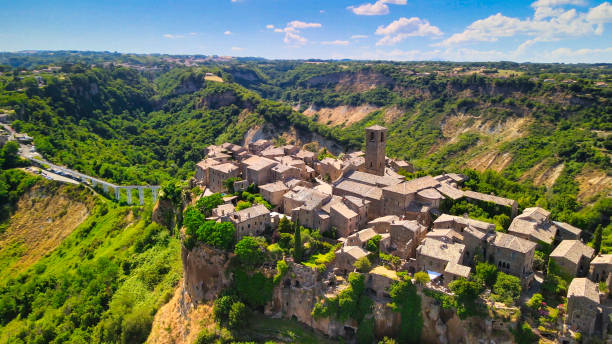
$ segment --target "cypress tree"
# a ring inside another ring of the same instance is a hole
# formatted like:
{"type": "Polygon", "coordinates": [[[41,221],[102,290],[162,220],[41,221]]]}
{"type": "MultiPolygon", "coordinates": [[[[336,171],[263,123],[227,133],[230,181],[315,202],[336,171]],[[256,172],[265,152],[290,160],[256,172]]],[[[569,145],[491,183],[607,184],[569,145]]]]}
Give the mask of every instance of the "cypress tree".
{"type": "Polygon", "coordinates": [[[300,263],[302,259],[302,248],[301,235],[301,231],[297,218],[293,225],[294,227],[294,251],[293,256],[294,260],[296,263],[300,263]]]}
{"type": "Polygon", "coordinates": [[[601,249],[602,238],[603,234],[602,226],[600,223],[596,228],[596,229],[594,233],[593,243],[593,247],[595,251],[595,255],[599,253],[601,249]]]}

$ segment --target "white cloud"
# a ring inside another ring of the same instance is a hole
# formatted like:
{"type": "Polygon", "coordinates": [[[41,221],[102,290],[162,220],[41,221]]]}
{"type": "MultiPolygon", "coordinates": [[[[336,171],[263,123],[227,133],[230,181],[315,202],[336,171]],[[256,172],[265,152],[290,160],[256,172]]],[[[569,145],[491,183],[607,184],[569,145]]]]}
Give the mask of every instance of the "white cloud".
{"type": "Polygon", "coordinates": [[[231,50],[234,51],[241,51],[245,49],[241,47],[240,47],[231,47],[231,50]]]}
{"type": "Polygon", "coordinates": [[[421,36],[438,36],[442,35],[442,31],[437,27],[430,24],[427,20],[416,17],[408,18],[403,17],[392,22],[386,26],[379,26],[375,32],[375,34],[385,36],[376,43],[378,45],[392,45],[400,42],[408,37],[421,36]]]}
{"type": "Polygon", "coordinates": [[[275,27],[273,26],[275,25],[270,24],[266,25],[266,28],[269,29],[274,29],[275,27]]]}
{"type": "Polygon", "coordinates": [[[365,39],[369,37],[368,35],[352,35],[351,38],[354,39],[365,39]]]}
{"type": "Polygon", "coordinates": [[[322,41],[321,44],[326,45],[340,45],[345,46],[349,45],[349,41],[343,40],[335,40],[333,41],[322,41]]]}
{"type": "Polygon", "coordinates": [[[224,35],[231,35],[232,33],[232,32],[228,30],[224,32],[224,35]]]}
{"type": "Polygon", "coordinates": [[[308,41],[306,38],[300,35],[301,30],[305,29],[314,28],[319,28],[323,26],[319,23],[313,22],[304,22],[295,20],[288,23],[284,29],[276,28],[275,27],[274,32],[285,32],[284,43],[291,45],[298,46],[306,44],[308,41]]]}
{"type": "Polygon", "coordinates": [[[184,38],[185,36],[181,34],[164,34],[163,37],[166,38],[171,39],[175,39],[184,38]]]}
{"type": "Polygon", "coordinates": [[[350,10],[355,14],[358,15],[385,15],[389,13],[389,8],[386,4],[404,5],[408,2],[405,0],[379,0],[374,3],[365,3],[358,6],[350,6],[346,8],[350,10]]]}
{"type": "Polygon", "coordinates": [[[581,0],[540,0],[533,3],[534,13],[533,17],[525,19],[504,16],[500,13],[476,21],[469,25],[463,32],[454,34],[442,42],[435,45],[442,46],[449,46],[462,43],[473,42],[494,42],[500,38],[524,35],[533,37],[519,46],[520,51],[537,42],[556,41],[564,38],[585,36],[593,34],[602,35],[604,28],[604,24],[612,21],[612,5],[607,1],[594,8],[590,8],[588,12],[578,12],[575,8],[565,9],[558,6],[571,5],[580,5],[585,3],[581,0]]]}

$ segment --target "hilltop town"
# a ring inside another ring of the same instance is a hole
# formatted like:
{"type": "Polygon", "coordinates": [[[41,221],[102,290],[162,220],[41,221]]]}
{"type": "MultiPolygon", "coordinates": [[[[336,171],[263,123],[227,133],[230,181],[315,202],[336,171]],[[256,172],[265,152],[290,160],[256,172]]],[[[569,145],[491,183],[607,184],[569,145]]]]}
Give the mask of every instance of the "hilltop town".
{"type": "MultiPolygon", "coordinates": [[[[296,255],[282,254],[282,258],[293,273],[283,275],[273,300],[265,305],[266,314],[295,319],[333,337],[353,338],[360,324],[348,321],[320,322],[320,303],[326,304],[350,285],[350,273],[363,272],[365,290],[380,306],[392,302],[390,290],[395,282],[406,280],[418,284],[427,295],[438,295],[431,307],[440,307],[445,295],[456,296],[456,281],[473,281],[481,264],[491,267],[504,276],[520,285],[518,293],[505,302],[516,312],[522,307],[533,307],[542,314],[548,314],[546,303],[542,304],[541,295],[553,272],[571,281],[567,287],[567,303],[549,311],[561,313],[547,324],[540,319],[539,335],[553,334],[567,342],[581,338],[607,338],[607,320],[611,310],[606,291],[598,286],[612,283],[612,255],[597,254],[581,240],[581,230],[567,223],[552,221],[549,211],[538,207],[525,208],[519,213],[518,201],[464,189],[467,176],[455,173],[406,179],[406,172],[412,172],[412,164],[384,156],[388,130],[378,124],[365,129],[365,152],[359,151],[335,157],[325,152],[317,153],[292,145],[275,145],[272,141],[261,139],[241,146],[229,143],[208,146],[205,159],[198,163],[192,185],[202,192],[201,199],[221,194],[223,198],[206,219],[235,226],[235,243],[250,237],[264,237],[269,248],[282,243],[284,233],[300,226],[317,232],[331,249],[328,253],[315,255],[314,259],[300,262],[296,255]],[[511,223],[506,230],[496,230],[496,224],[444,213],[457,201],[468,201],[509,217],[511,223]],[[547,267],[537,266],[539,252],[546,252],[551,259],[547,267]],[[265,202],[247,202],[241,192],[252,195],[256,190],[265,202]]],[[[438,341],[451,343],[470,342],[468,333],[452,329],[433,314],[430,320],[437,324],[433,332],[438,341]]],[[[381,311],[374,315],[376,334],[394,335],[398,315],[381,311]]],[[[211,291],[211,281],[190,279],[188,271],[199,268],[185,267],[186,291],[196,300],[211,291]]],[[[483,326],[479,339],[491,338],[496,331],[505,331],[509,324],[494,317],[483,326]]],[[[491,310],[506,306],[492,299],[478,301],[491,310]]],[[[184,253],[184,265],[195,259],[184,253]]],[[[509,328],[520,328],[514,319],[509,328]]]]}

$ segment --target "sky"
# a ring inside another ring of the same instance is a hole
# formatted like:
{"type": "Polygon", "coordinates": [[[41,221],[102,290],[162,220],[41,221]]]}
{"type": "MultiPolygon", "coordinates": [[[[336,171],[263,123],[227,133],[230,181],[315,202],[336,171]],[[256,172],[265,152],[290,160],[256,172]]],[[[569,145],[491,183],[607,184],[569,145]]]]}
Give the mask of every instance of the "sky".
{"type": "Polygon", "coordinates": [[[612,62],[612,4],[608,1],[584,0],[547,0],[525,1],[499,0],[190,0],[161,1],[145,0],[78,0],[0,0],[0,51],[45,50],[69,50],[114,51],[125,53],[149,53],[251,56],[278,59],[365,59],[409,61],[418,60],[546,62],[612,62]]]}

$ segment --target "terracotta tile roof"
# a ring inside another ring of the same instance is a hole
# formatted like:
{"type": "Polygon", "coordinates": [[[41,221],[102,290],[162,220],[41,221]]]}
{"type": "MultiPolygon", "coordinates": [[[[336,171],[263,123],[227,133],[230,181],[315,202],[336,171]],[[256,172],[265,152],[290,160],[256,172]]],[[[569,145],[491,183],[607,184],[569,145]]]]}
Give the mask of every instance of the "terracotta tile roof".
{"type": "Polygon", "coordinates": [[[379,125],[373,125],[371,126],[366,128],[366,130],[385,130],[386,132],[387,128],[379,125]]]}
{"type": "Polygon", "coordinates": [[[379,187],[392,185],[399,184],[401,180],[394,178],[384,176],[380,176],[368,173],[357,171],[352,171],[344,176],[349,179],[354,181],[359,182],[373,186],[379,186],[379,187]]]}
{"type": "Polygon", "coordinates": [[[256,205],[236,212],[230,215],[230,217],[234,222],[240,223],[252,218],[268,214],[270,213],[268,209],[264,206],[260,204],[256,205]]]}
{"type": "Polygon", "coordinates": [[[280,181],[276,181],[278,182],[270,183],[259,186],[259,188],[268,192],[288,191],[289,190],[287,186],[282,182],[280,181]]]}
{"type": "Polygon", "coordinates": [[[235,165],[231,163],[223,163],[225,164],[215,165],[210,167],[210,169],[219,171],[225,173],[230,173],[235,171],[239,169],[238,166],[235,165]]]}
{"type": "Polygon", "coordinates": [[[599,254],[591,261],[591,265],[600,265],[598,264],[607,265],[612,265],[612,254],[599,254]]]}
{"type": "Polygon", "coordinates": [[[359,215],[349,208],[343,203],[339,202],[332,205],[331,206],[331,210],[335,211],[345,218],[346,219],[350,219],[358,216],[359,215]]]}
{"type": "Polygon", "coordinates": [[[473,191],[467,189],[464,193],[465,197],[472,199],[488,202],[510,207],[517,203],[517,201],[510,199],[497,196],[473,191]]]}
{"type": "Polygon", "coordinates": [[[445,271],[443,271],[453,275],[460,276],[468,279],[471,269],[470,267],[459,264],[453,262],[449,262],[446,266],[445,271]]]}
{"type": "Polygon", "coordinates": [[[439,182],[430,176],[425,176],[398,184],[385,187],[383,190],[389,191],[402,194],[411,194],[429,188],[434,188],[440,186],[439,182]]]}

